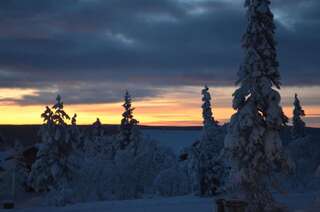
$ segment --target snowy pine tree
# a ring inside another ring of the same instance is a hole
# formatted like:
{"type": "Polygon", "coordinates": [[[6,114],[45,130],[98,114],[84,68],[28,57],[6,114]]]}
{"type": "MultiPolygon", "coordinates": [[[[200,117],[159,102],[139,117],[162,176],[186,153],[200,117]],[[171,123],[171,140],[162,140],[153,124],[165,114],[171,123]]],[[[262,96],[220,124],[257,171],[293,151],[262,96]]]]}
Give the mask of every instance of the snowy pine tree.
{"type": "Polygon", "coordinates": [[[95,122],[92,125],[90,130],[91,132],[91,136],[104,136],[104,132],[103,127],[99,118],[97,118],[95,122]]]}
{"type": "Polygon", "coordinates": [[[84,151],[87,158],[93,158],[98,159],[96,158],[105,159],[113,159],[115,152],[115,146],[114,139],[113,137],[109,137],[104,135],[104,130],[99,118],[97,118],[97,120],[91,125],[86,134],[84,137],[84,151]]]}
{"type": "Polygon", "coordinates": [[[79,127],[77,125],[77,114],[74,114],[74,115],[71,120],[70,136],[71,144],[72,142],[73,149],[80,150],[81,150],[83,146],[82,141],[82,136],[79,127]]]}
{"type": "Polygon", "coordinates": [[[294,108],[293,113],[293,121],[292,119],[293,124],[292,133],[292,137],[295,139],[300,138],[305,136],[305,123],[302,119],[301,117],[305,116],[305,113],[301,106],[300,101],[297,94],[295,94],[294,108]]]}
{"type": "Polygon", "coordinates": [[[233,93],[233,108],[238,111],[232,116],[229,126],[228,133],[225,140],[225,151],[230,157],[233,168],[233,176],[239,181],[241,192],[249,203],[249,212],[263,212],[274,205],[274,201],[268,186],[276,183],[273,177],[275,172],[282,170],[288,170],[288,166],[286,158],[282,150],[282,143],[279,134],[280,129],[287,122],[287,118],[284,114],[280,105],[281,98],[279,93],[273,89],[273,86],[280,88],[280,75],[278,70],[278,66],[276,48],[274,37],[275,26],[273,20],[273,15],[270,9],[270,0],[246,0],[244,6],[248,8],[247,15],[248,25],[244,35],[242,44],[245,54],[244,60],[238,73],[238,79],[237,83],[241,86],[233,93]]]}
{"type": "Polygon", "coordinates": [[[37,191],[44,191],[54,189],[66,183],[70,178],[71,165],[69,160],[69,156],[72,151],[72,145],[70,141],[70,137],[67,125],[65,121],[71,119],[64,110],[64,105],[59,94],[56,99],[56,104],[51,108],[47,106],[45,111],[40,115],[43,119],[44,123],[41,127],[39,133],[41,137],[41,142],[38,147],[37,159],[32,166],[30,175],[29,176],[29,184],[37,191]]]}
{"type": "Polygon", "coordinates": [[[206,84],[204,88],[202,91],[202,96],[203,94],[202,101],[203,101],[202,108],[202,112],[203,122],[204,128],[210,127],[212,126],[216,126],[217,125],[217,121],[215,121],[213,115],[211,105],[211,96],[209,92],[209,89],[207,85],[206,84]]]}
{"type": "Polygon", "coordinates": [[[77,119],[76,121],[77,117],[77,113],[76,115],[75,113],[71,120],[71,124],[72,126],[76,126],[77,124],[77,119]]]}
{"type": "Polygon", "coordinates": [[[225,174],[223,164],[219,157],[223,144],[224,134],[221,129],[218,125],[213,116],[211,105],[211,97],[208,86],[206,84],[202,92],[202,99],[203,103],[202,105],[203,127],[202,133],[200,141],[194,144],[191,148],[189,154],[190,163],[190,167],[194,173],[192,179],[194,185],[192,190],[197,194],[204,196],[210,196],[214,195],[218,193],[222,184],[223,179],[222,179],[225,174]]]}
{"type": "MultiPolygon", "coordinates": [[[[211,104],[211,96],[209,92],[209,89],[207,85],[206,84],[204,88],[202,91],[202,103],[203,101],[202,108],[203,125],[202,136],[201,141],[202,141],[206,142],[212,140],[210,141],[217,139],[215,138],[219,130],[218,122],[214,119],[211,104]]],[[[208,142],[211,143],[213,142],[208,142]]]]}
{"type": "Polygon", "coordinates": [[[185,150],[180,157],[183,157],[186,161],[184,165],[190,179],[192,192],[197,195],[204,196],[212,196],[218,194],[222,189],[227,172],[226,172],[220,153],[223,147],[223,143],[225,134],[222,128],[218,125],[213,116],[211,105],[211,98],[208,87],[206,84],[202,92],[202,99],[203,103],[202,105],[203,127],[200,139],[191,146],[185,149],[185,150]]]}
{"type": "Polygon", "coordinates": [[[123,106],[125,110],[122,115],[123,118],[122,118],[120,126],[119,141],[119,148],[122,150],[126,148],[130,143],[134,146],[136,146],[140,138],[140,132],[138,128],[138,123],[139,123],[133,116],[133,112],[135,108],[132,107],[132,100],[130,95],[128,91],[126,91],[124,99],[125,103],[121,106],[123,106]]]}

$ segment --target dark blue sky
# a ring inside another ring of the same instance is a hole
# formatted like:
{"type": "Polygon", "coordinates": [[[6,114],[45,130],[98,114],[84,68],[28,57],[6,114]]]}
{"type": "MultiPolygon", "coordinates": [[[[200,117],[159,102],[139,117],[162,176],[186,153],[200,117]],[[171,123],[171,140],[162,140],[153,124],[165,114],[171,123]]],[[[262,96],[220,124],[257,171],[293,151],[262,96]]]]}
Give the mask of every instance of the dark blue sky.
{"type": "MultiPolygon", "coordinates": [[[[240,43],[245,27],[243,0],[43,0],[0,0],[0,88],[34,88],[38,90],[37,95],[28,95],[17,101],[22,104],[36,104],[51,101],[53,92],[60,92],[73,103],[117,102],[126,88],[133,90],[136,97],[151,97],[159,94],[161,89],[170,86],[201,85],[207,83],[212,86],[233,85],[236,78],[236,73],[242,58],[240,43]]],[[[278,44],[280,68],[283,84],[287,86],[296,85],[301,86],[320,85],[319,59],[320,45],[320,0],[272,0],[272,6],[277,26],[276,37],[278,44]]]]}

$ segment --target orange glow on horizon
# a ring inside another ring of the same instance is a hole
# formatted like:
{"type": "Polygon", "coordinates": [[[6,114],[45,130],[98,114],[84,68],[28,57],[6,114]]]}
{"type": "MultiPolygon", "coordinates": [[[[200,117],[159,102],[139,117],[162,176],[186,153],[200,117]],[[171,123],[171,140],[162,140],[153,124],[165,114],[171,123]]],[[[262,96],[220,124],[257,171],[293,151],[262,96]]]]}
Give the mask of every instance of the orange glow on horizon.
{"type": "MultiPolygon", "coordinates": [[[[141,125],[164,126],[198,126],[202,124],[201,97],[200,92],[202,87],[184,87],[179,89],[175,89],[164,93],[160,96],[152,98],[137,100],[133,100],[133,105],[136,109],[134,113],[135,117],[139,120],[141,125]]],[[[0,113],[0,124],[41,124],[42,122],[40,115],[45,109],[45,105],[18,105],[11,99],[21,99],[25,95],[34,95],[37,91],[30,89],[23,90],[21,89],[0,89],[1,96],[0,113]]],[[[65,110],[71,117],[74,113],[78,113],[78,124],[92,124],[98,116],[103,124],[119,124],[121,119],[121,115],[123,111],[122,102],[115,103],[93,104],[68,104],[67,99],[63,99],[65,102],[65,110]]],[[[219,87],[211,89],[213,100],[213,111],[215,119],[222,123],[229,121],[231,115],[235,112],[231,107],[231,95],[234,89],[233,87],[219,87]]],[[[302,101],[302,105],[305,110],[307,115],[306,119],[311,120],[320,119],[320,105],[312,104],[304,104],[302,101]]],[[[290,117],[292,113],[292,107],[290,103],[291,99],[284,103],[283,111],[290,117]]],[[[294,90],[287,88],[282,91],[283,99],[291,97],[294,90]]],[[[305,93],[302,97],[307,98],[309,93],[311,98],[315,91],[310,87],[311,91],[304,91],[305,93]]],[[[319,123],[317,121],[308,123],[308,126],[320,127],[319,123]]]]}

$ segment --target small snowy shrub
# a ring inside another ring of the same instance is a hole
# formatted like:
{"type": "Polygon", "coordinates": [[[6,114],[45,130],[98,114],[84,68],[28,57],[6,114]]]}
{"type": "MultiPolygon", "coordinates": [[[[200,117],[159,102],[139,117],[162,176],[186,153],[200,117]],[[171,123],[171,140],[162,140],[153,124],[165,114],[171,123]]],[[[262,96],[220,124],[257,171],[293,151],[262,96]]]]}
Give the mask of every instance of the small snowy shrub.
{"type": "Polygon", "coordinates": [[[73,198],[73,190],[69,187],[63,186],[59,186],[54,188],[46,195],[46,203],[47,205],[58,206],[66,206],[67,204],[71,204],[75,202],[73,198]]]}
{"type": "Polygon", "coordinates": [[[161,171],[173,166],[176,164],[176,157],[172,151],[167,148],[161,146],[156,142],[149,140],[145,139],[145,140],[140,141],[136,151],[129,147],[125,150],[119,150],[116,156],[115,161],[118,172],[118,185],[122,188],[117,191],[117,199],[123,199],[140,198],[143,194],[152,193],[153,189],[153,182],[155,178],[161,171]]]}
{"type": "Polygon", "coordinates": [[[180,168],[176,166],[162,171],[159,174],[155,179],[154,184],[155,193],[162,196],[175,196],[184,195],[189,193],[191,189],[190,186],[190,182],[188,179],[187,173],[180,169],[180,168]]]}
{"type": "Polygon", "coordinates": [[[291,141],[287,148],[288,152],[289,152],[290,156],[295,164],[295,171],[288,181],[288,182],[293,189],[302,189],[300,190],[310,189],[312,190],[319,189],[319,177],[316,176],[316,171],[320,163],[320,152],[318,151],[320,147],[319,141],[315,135],[315,137],[311,136],[308,136],[291,141]]]}
{"type": "Polygon", "coordinates": [[[115,198],[113,195],[115,189],[117,189],[116,178],[116,174],[117,170],[113,161],[109,160],[104,160],[100,158],[87,159],[87,158],[81,161],[81,165],[79,169],[73,179],[72,185],[74,198],[78,202],[96,201],[107,200],[111,200],[115,198]]]}
{"type": "Polygon", "coordinates": [[[131,148],[132,143],[124,150],[118,150],[115,155],[114,159],[106,159],[109,157],[103,157],[100,153],[95,156],[88,157],[88,154],[76,163],[79,165],[78,170],[73,172],[72,180],[69,184],[72,195],[65,195],[65,198],[59,195],[65,190],[54,190],[51,194],[54,204],[59,204],[61,205],[69,203],[70,201],[77,202],[97,201],[108,200],[118,200],[142,198],[145,195],[154,193],[153,183],[160,172],[176,165],[176,157],[174,153],[167,148],[161,146],[156,142],[146,139],[145,139],[138,142],[139,145],[135,148],[131,148]]]}
{"type": "Polygon", "coordinates": [[[206,196],[212,196],[217,194],[223,190],[225,179],[227,175],[227,168],[221,157],[221,151],[223,147],[223,143],[225,135],[225,131],[221,127],[214,125],[203,127],[201,139],[193,144],[193,145],[185,149],[181,156],[184,155],[187,157],[181,160],[186,160],[182,163],[180,162],[186,171],[191,183],[192,191],[195,195],[206,196]]]}

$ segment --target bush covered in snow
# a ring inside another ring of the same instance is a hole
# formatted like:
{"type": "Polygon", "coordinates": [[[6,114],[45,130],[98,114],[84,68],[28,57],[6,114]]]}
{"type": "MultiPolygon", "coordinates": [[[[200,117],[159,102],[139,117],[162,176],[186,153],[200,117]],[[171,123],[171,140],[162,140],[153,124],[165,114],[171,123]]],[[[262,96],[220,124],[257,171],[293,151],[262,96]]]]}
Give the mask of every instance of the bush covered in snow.
{"type": "Polygon", "coordinates": [[[85,158],[79,162],[81,162],[79,169],[76,171],[71,184],[72,190],[73,192],[71,197],[69,197],[72,201],[79,202],[96,201],[116,199],[114,195],[117,186],[116,181],[117,181],[116,176],[117,170],[114,162],[110,160],[106,160],[102,158],[85,158]]]}
{"type": "Polygon", "coordinates": [[[176,165],[176,158],[172,151],[160,146],[156,142],[149,140],[141,140],[139,143],[136,154],[129,148],[117,151],[115,158],[111,160],[104,157],[85,157],[79,162],[80,168],[74,173],[72,182],[69,184],[69,188],[56,189],[51,192],[50,193],[49,197],[53,199],[55,203],[79,202],[105,200],[119,200],[141,198],[145,195],[154,193],[153,183],[160,172],[176,165]],[[61,195],[67,198],[68,199],[63,199],[61,195]],[[55,193],[58,197],[54,197],[55,193]]]}
{"type": "MultiPolygon", "coordinates": [[[[118,168],[119,172],[120,186],[126,187],[120,190],[127,191],[133,191],[130,198],[135,198],[142,197],[143,194],[153,192],[153,184],[154,180],[159,173],[163,170],[170,168],[176,164],[176,157],[174,153],[169,149],[161,146],[157,143],[151,140],[141,140],[137,149],[136,153],[129,148],[126,150],[117,152],[115,163],[118,168]]],[[[128,196],[128,192],[124,193],[128,196]]]]}
{"type": "Polygon", "coordinates": [[[175,196],[184,195],[190,193],[191,189],[190,179],[188,177],[187,173],[182,169],[176,166],[171,167],[160,172],[158,176],[155,178],[154,185],[155,193],[161,196],[175,196]]]}
{"type": "Polygon", "coordinates": [[[317,174],[317,170],[320,164],[320,153],[319,148],[320,150],[319,136],[314,136],[310,135],[305,137],[292,140],[286,148],[289,154],[295,165],[295,172],[290,178],[286,180],[289,184],[290,188],[297,190],[314,190],[320,188],[320,178],[317,174]]]}
{"type": "Polygon", "coordinates": [[[187,155],[186,159],[183,163],[183,165],[187,171],[190,180],[192,192],[197,195],[206,196],[210,196],[215,195],[222,191],[224,182],[228,174],[228,170],[224,163],[221,153],[223,147],[223,143],[225,135],[225,131],[221,127],[217,126],[211,126],[213,127],[203,129],[202,136],[200,140],[196,142],[191,146],[185,149],[181,155],[187,155]]]}
{"type": "Polygon", "coordinates": [[[0,199],[5,199],[12,198],[13,192],[15,196],[20,196],[20,193],[24,192],[26,188],[26,182],[28,175],[28,170],[25,163],[21,160],[21,152],[23,148],[21,145],[15,143],[14,148],[11,148],[4,152],[0,151],[0,199]],[[14,181],[14,189],[13,186],[13,179],[14,181]]]}

